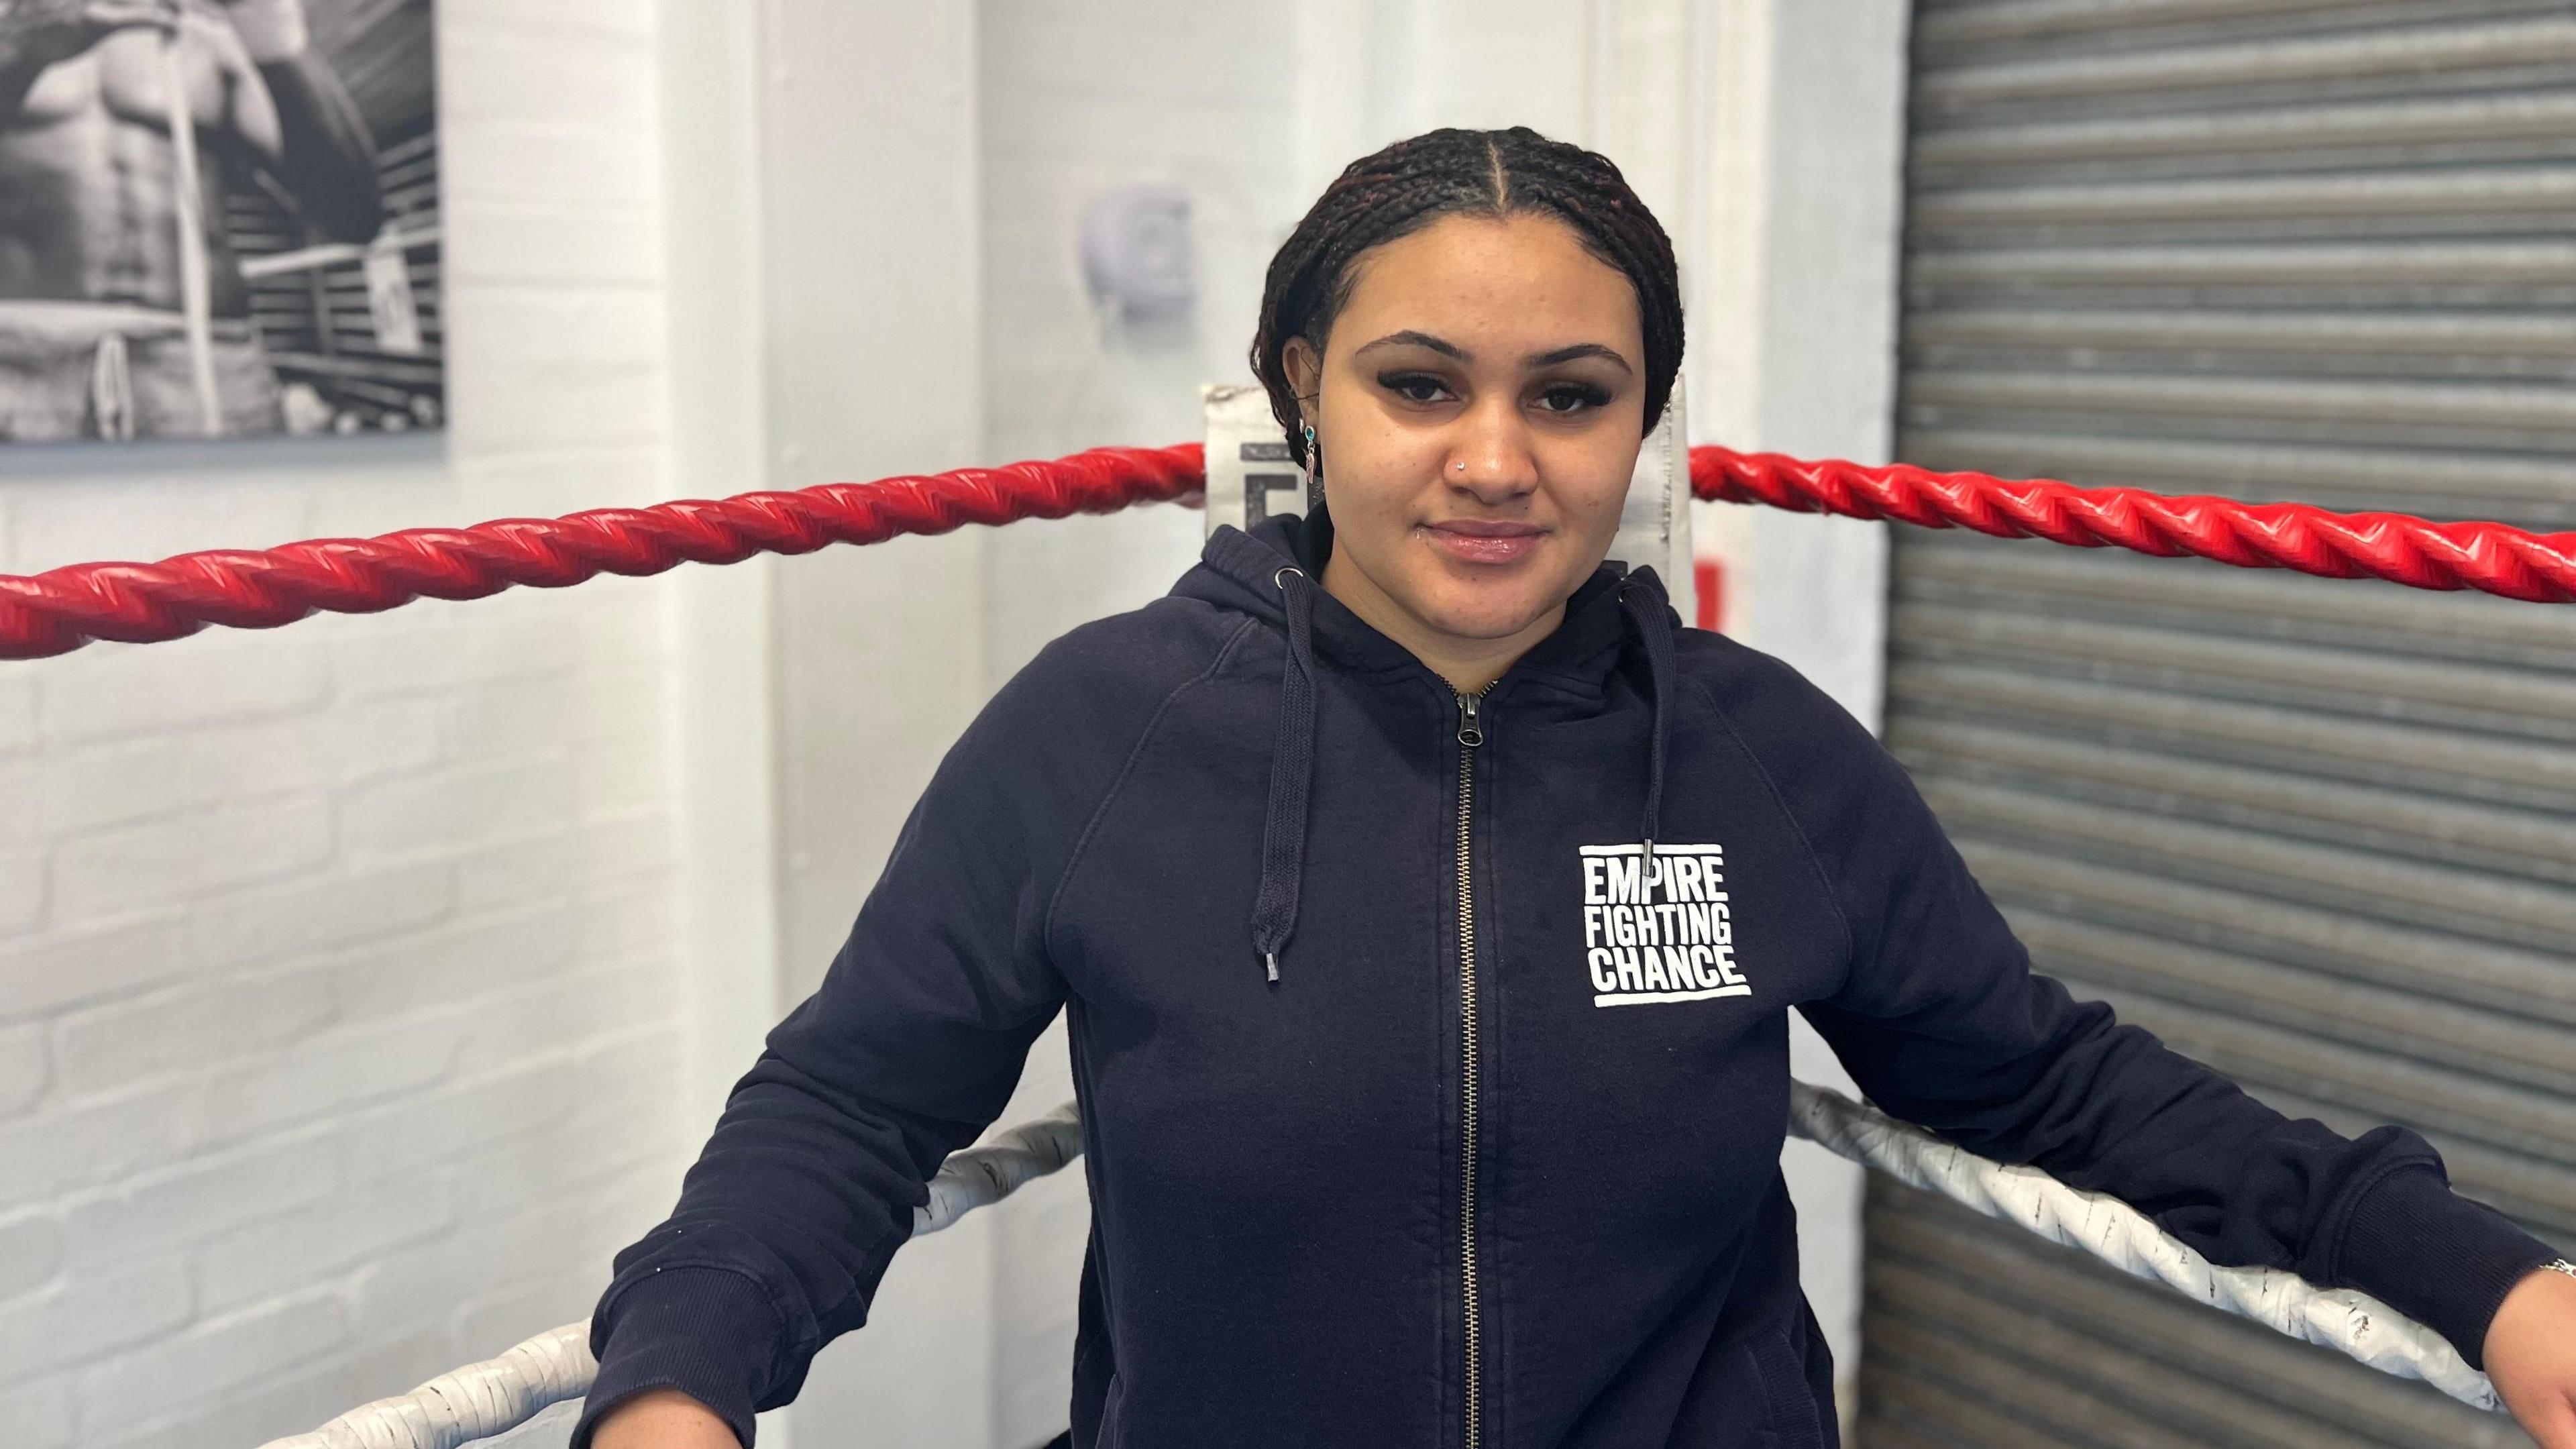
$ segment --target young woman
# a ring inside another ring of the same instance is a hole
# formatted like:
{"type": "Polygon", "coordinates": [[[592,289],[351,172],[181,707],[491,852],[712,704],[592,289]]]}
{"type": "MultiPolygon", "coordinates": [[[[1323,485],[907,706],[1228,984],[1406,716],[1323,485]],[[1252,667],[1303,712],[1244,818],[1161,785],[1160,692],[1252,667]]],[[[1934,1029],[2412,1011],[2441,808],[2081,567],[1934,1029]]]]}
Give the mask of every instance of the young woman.
{"type": "Polygon", "coordinates": [[[1067,1012],[1092,1208],[1070,1408],[1074,1446],[1775,1446],[1833,1446],[1832,1365],[1798,1283],[1794,1221],[1781,1174],[1790,1007],[1806,1013],[1876,1103],[1978,1151],[2124,1197],[2220,1263],[2264,1263],[2372,1293],[2438,1329],[2493,1377],[2549,1449],[2576,1449],[2576,1277],[2543,1270],[2554,1251],[2450,1189],[2436,1152],[2396,1126],[2349,1139],[2275,1111],[2037,973],[1898,767],[1863,728],[1783,664],[1716,635],[1681,629],[1653,571],[1604,564],[1640,441],[1669,398],[1684,340],[1668,239],[1605,158],[1518,130],[1426,133],[1350,166],[1272,263],[1253,360],[1297,457],[1322,475],[1324,507],[1216,534],[1167,598],[1061,637],[997,694],[936,771],[821,988],[783,1021],[735,1092],[669,1220],[619,1255],[592,1329],[603,1368],[573,1442],[614,1449],[725,1449],[796,1392],[816,1350],[860,1322],[935,1168],[1003,1109],[1034,1037],[1067,1012]]]}

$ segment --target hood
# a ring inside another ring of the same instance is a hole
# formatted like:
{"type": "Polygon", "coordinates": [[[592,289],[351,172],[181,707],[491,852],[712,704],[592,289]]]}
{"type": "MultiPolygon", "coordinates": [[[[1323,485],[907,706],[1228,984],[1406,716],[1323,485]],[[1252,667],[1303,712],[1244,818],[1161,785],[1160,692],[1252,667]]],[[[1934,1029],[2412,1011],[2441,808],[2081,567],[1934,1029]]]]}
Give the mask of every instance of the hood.
{"type": "MultiPolygon", "coordinates": [[[[1321,503],[1307,515],[1274,515],[1246,530],[1222,524],[1206,542],[1201,559],[1170,590],[1257,616],[1286,636],[1279,715],[1265,820],[1260,881],[1250,925],[1254,951],[1271,982],[1279,980],[1279,958],[1293,930],[1302,875],[1314,757],[1317,652],[1359,672],[1414,672],[1452,688],[1406,648],[1376,629],[1319,586],[1334,536],[1330,516],[1321,503]]],[[[1652,709],[1646,798],[1639,830],[1645,858],[1652,860],[1664,782],[1678,618],[1654,569],[1605,562],[1570,595],[1560,627],[1518,659],[1493,688],[1533,669],[1601,682],[1626,658],[1636,659],[1647,679],[1652,709]]]]}

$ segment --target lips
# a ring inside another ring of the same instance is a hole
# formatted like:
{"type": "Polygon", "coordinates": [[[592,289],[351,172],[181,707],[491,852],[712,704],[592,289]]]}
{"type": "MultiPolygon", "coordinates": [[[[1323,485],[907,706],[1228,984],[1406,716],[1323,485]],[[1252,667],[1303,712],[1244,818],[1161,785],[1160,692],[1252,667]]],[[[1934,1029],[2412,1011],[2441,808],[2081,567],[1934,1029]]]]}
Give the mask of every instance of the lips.
{"type": "Polygon", "coordinates": [[[1535,536],[1544,531],[1534,524],[1504,521],[1455,520],[1429,525],[1434,529],[1483,538],[1495,538],[1535,536]]]}
{"type": "Polygon", "coordinates": [[[1435,546],[1456,560],[1477,564],[1510,563],[1530,553],[1546,531],[1533,524],[1505,521],[1455,520],[1429,525],[1426,530],[1435,546]]]}

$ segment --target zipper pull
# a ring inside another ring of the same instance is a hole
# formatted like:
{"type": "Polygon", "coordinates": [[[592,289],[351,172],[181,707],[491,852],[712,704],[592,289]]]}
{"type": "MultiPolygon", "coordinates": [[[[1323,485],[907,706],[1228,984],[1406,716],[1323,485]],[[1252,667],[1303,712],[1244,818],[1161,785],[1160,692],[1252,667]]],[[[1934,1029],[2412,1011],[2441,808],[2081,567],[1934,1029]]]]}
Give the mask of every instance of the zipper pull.
{"type": "Polygon", "coordinates": [[[1460,720],[1457,738],[1463,746],[1474,747],[1483,743],[1484,738],[1479,715],[1481,692],[1473,694],[1452,690],[1460,706],[1460,720]]]}

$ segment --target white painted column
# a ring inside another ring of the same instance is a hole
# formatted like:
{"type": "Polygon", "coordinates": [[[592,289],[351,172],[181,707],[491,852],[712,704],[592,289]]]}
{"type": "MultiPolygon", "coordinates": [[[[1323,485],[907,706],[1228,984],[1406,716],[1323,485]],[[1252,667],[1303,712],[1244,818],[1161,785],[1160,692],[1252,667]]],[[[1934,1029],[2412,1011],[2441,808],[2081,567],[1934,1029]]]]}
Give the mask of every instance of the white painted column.
{"type": "MultiPolygon", "coordinates": [[[[1884,463],[1892,443],[1908,4],[1903,0],[1709,0],[1702,13],[1709,40],[1698,106],[1709,118],[1698,188],[1689,204],[1697,240],[1684,271],[1691,292],[1690,363],[1695,442],[1884,463]]],[[[1874,730],[1881,724],[1888,526],[1749,506],[1700,504],[1693,533],[1726,567],[1725,632],[1791,663],[1874,730]]],[[[1791,1142],[1783,1160],[1799,1210],[1804,1286],[1835,1350],[1847,1418],[1859,1355],[1861,1169],[1808,1143],[1791,1142]]],[[[1802,1019],[1793,1017],[1792,1070],[1806,1081],[1853,1090],[1837,1059],[1802,1019]]]]}
{"type": "MultiPolygon", "coordinates": [[[[1893,422],[1907,5],[1901,0],[1856,0],[1823,7],[1778,0],[1718,0],[1710,59],[1711,150],[1705,162],[1704,231],[1693,288],[1690,374],[1699,441],[1872,463],[1887,461],[1893,422]]],[[[1874,728],[1879,721],[1884,642],[1885,525],[1752,507],[1704,505],[1704,535],[1724,540],[1736,575],[1728,632],[1791,662],[1874,728]]]]}
{"type": "Polygon", "coordinates": [[[1444,126],[1487,128],[1527,125],[1555,138],[1590,144],[1595,114],[1596,57],[1610,0],[1578,5],[1525,0],[1301,0],[1298,9],[1297,171],[1303,201],[1311,201],[1346,163],[1405,136],[1444,126]]]}
{"type": "MultiPolygon", "coordinates": [[[[779,1013],[772,733],[773,559],[761,557],[724,567],[683,566],[664,583],[676,641],[671,685],[678,803],[686,1083],[682,1117],[694,1134],[709,1127],[779,1013]]],[[[667,213],[669,436],[665,497],[714,497],[771,485],[765,470],[765,384],[758,147],[757,36],[754,11],[666,0],[661,6],[666,192],[692,201],[667,213]]]]}
{"type": "MultiPolygon", "coordinates": [[[[724,567],[683,566],[663,581],[673,641],[668,683],[673,743],[682,1059],[679,1120],[692,1157],[717,1118],[732,1085],[756,1058],[781,1013],[775,764],[775,560],[761,557],[724,567]]],[[[793,481],[771,479],[766,466],[767,381],[760,144],[761,89],[758,12],[750,8],[661,0],[659,11],[665,195],[687,200],[665,209],[668,461],[662,497],[717,497],[793,481]]],[[[786,1449],[794,1435],[787,1410],[761,1415],[760,1442],[786,1449]]]]}
{"type": "MultiPolygon", "coordinates": [[[[867,0],[766,0],[758,9],[758,178],[750,195],[687,196],[678,206],[755,204],[766,480],[790,487],[960,466],[978,458],[982,433],[973,7],[867,0]]],[[[809,995],[839,947],[921,789],[984,698],[983,529],[781,559],[773,567],[771,648],[778,961],[769,1020],[809,995]]],[[[902,1248],[875,1298],[868,1325],[825,1348],[786,1419],[801,1442],[833,1448],[993,1449],[992,1224],[980,1217],[902,1248]]],[[[756,678],[758,663],[736,662],[733,677],[756,678]]]]}

